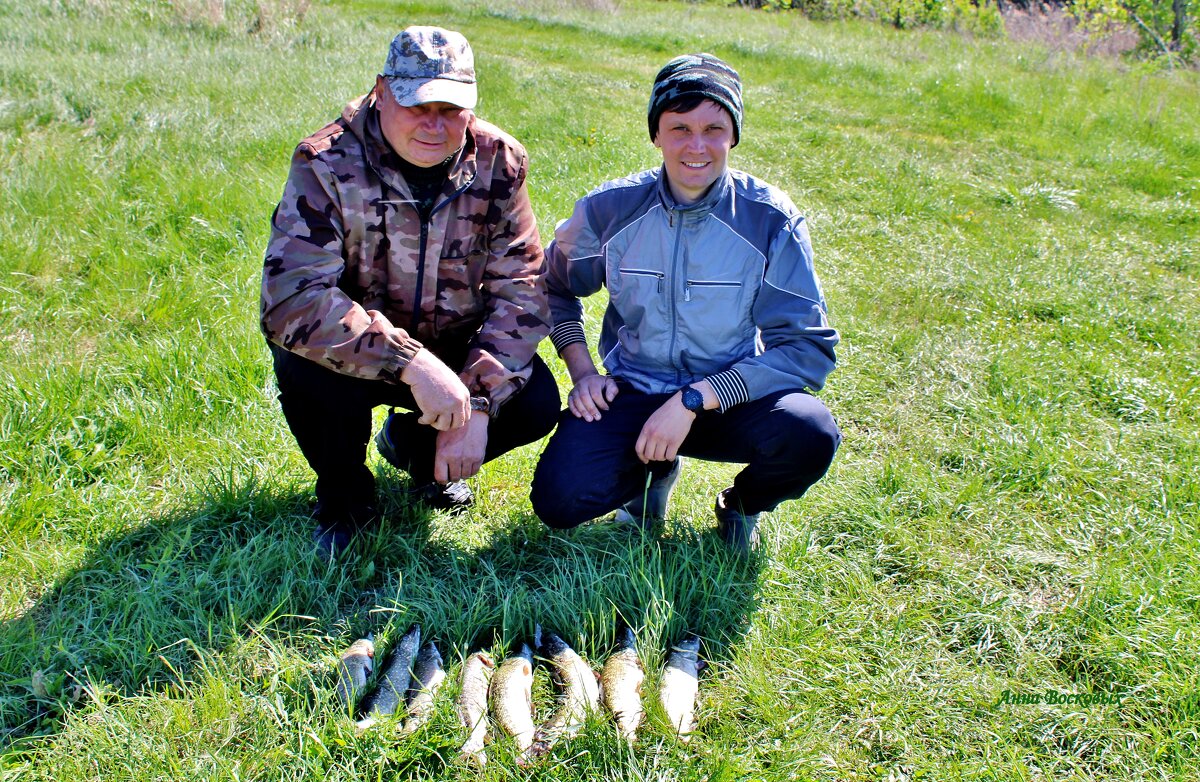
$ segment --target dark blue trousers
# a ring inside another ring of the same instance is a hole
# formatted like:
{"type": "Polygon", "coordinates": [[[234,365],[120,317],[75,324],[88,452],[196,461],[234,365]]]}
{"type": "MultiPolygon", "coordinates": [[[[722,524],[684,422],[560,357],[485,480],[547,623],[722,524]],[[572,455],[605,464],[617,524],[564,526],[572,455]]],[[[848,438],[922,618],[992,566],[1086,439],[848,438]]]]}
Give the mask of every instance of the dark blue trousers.
{"type": "MultiPolygon", "coordinates": [[[[832,414],[818,398],[800,390],[778,393],[731,408],[727,412],[698,415],[679,452],[681,456],[708,461],[746,463],[733,484],[746,514],[772,510],[781,502],[799,497],[825,474],[842,439],[832,414]]],[[[564,409],[555,432],[537,464],[531,495],[534,512],[550,527],[569,528],[609,513],[642,493],[645,487],[647,470],[656,478],[668,473],[671,463],[658,461],[645,466],[635,455],[635,444],[644,423],[672,394],[644,394],[619,380],[619,393],[599,421],[587,422],[564,409]]]]}
{"type": "MultiPolygon", "coordinates": [[[[354,512],[375,502],[375,480],[365,461],[372,430],[371,410],[383,404],[413,411],[419,410],[408,386],[346,376],[271,344],[282,409],[289,427],[309,465],[316,474],[316,497],[324,513],[354,512]]],[[[490,420],[485,461],[491,460],[515,448],[541,439],[553,429],[560,403],[556,381],[542,360],[534,355],[531,379],[501,407],[498,415],[490,420]]],[[[419,412],[409,412],[392,417],[389,435],[402,462],[417,486],[432,482],[437,430],[417,422],[419,412]]],[[[465,362],[465,350],[432,351],[455,371],[465,362]]]]}

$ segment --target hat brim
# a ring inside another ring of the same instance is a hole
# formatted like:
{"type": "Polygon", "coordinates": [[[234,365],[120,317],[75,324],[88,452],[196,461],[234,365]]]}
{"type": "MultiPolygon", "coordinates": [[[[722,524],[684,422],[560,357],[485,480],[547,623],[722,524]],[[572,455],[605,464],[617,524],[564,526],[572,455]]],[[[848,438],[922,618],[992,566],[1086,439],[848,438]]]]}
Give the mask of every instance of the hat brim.
{"type": "Polygon", "coordinates": [[[477,87],[476,83],[466,83],[445,78],[423,79],[410,79],[394,77],[386,79],[395,99],[401,106],[410,107],[433,102],[444,102],[466,109],[474,109],[478,100],[477,87]]]}

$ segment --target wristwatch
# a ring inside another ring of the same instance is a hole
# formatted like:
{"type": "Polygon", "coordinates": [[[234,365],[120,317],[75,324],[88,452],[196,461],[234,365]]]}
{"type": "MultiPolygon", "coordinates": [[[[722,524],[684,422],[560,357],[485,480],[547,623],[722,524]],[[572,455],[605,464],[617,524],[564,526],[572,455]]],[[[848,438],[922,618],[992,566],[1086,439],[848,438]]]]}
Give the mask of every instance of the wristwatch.
{"type": "Polygon", "coordinates": [[[487,397],[479,396],[470,396],[470,408],[472,411],[481,412],[485,414],[490,414],[491,410],[491,405],[490,401],[487,397]]]}
{"type": "Polygon", "coordinates": [[[705,411],[703,394],[689,384],[680,389],[682,403],[685,408],[697,415],[702,415],[705,411]]]}

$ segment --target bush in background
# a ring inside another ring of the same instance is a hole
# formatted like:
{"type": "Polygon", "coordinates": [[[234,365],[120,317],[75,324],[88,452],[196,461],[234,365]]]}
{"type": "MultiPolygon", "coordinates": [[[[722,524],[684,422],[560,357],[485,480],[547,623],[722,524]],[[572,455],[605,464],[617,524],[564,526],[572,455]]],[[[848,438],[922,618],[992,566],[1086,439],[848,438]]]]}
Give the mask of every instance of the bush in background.
{"type": "Polygon", "coordinates": [[[992,0],[737,0],[738,4],[747,7],[775,10],[796,10],[813,19],[842,19],[854,16],[878,20],[902,29],[921,27],[954,29],[981,35],[998,35],[1004,32],[1003,19],[998,5],[992,0]]]}
{"type": "MultiPolygon", "coordinates": [[[[1009,10],[1042,11],[1065,8],[1078,23],[1081,30],[1095,43],[1123,29],[1135,30],[1139,41],[1134,53],[1145,58],[1161,58],[1170,64],[1193,62],[1200,51],[1200,27],[1194,13],[1189,13],[1190,0],[1007,0],[1009,10]]],[[[735,0],[740,6],[780,11],[793,10],[818,20],[842,19],[854,16],[874,19],[902,29],[921,27],[957,30],[983,36],[1003,35],[1006,29],[1001,0],[735,0]]]]}
{"type": "Polygon", "coordinates": [[[1193,62],[1197,55],[1200,30],[1195,13],[1189,13],[1189,0],[1073,0],[1070,6],[1072,12],[1085,28],[1093,34],[1103,34],[1114,27],[1125,26],[1135,29],[1140,41],[1137,51],[1141,56],[1164,59],[1168,64],[1193,62]]]}

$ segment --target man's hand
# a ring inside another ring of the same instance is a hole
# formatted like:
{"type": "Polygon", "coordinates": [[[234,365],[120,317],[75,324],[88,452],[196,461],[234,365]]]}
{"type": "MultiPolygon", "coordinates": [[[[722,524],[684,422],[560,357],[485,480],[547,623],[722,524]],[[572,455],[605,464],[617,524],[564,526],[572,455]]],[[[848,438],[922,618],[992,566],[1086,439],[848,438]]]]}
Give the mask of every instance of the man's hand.
{"type": "Polygon", "coordinates": [[[655,461],[671,461],[675,458],[697,415],[683,407],[680,394],[676,393],[654,412],[643,426],[635,445],[635,451],[639,459],[644,463],[655,461]]]}
{"type": "Polygon", "coordinates": [[[421,414],[419,422],[443,432],[462,427],[470,417],[469,391],[456,374],[429,350],[421,348],[400,375],[402,382],[408,384],[421,414]]]}
{"type": "Polygon", "coordinates": [[[466,425],[453,430],[441,431],[437,436],[434,460],[434,479],[443,484],[472,477],[479,471],[485,456],[488,435],[489,415],[475,410],[466,425]]]}
{"type": "Polygon", "coordinates": [[[601,412],[609,410],[608,403],[617,397],[618,387],[614,378],[593,373],[582,378],[575,384],[568,396],[568,408],[572,414],[589,422],[600,420],[601,412]]]}

